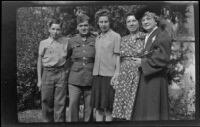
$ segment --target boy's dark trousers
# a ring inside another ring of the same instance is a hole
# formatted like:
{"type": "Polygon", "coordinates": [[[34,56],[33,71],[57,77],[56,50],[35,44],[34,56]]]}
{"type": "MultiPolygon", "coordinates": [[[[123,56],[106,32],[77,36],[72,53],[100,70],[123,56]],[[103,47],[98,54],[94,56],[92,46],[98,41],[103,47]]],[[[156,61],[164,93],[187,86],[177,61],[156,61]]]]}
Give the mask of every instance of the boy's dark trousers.
{"type": "Polygon", "coordinates": [[[64,67],[60,67],[62,68],[44,68],[42,76],[42,86],[41,90],[42,104],[42,113],[44,121],[45,122],[65,122],[66,103],[67,97],[67,88],[66,77],[66,73],[64,67]]]}

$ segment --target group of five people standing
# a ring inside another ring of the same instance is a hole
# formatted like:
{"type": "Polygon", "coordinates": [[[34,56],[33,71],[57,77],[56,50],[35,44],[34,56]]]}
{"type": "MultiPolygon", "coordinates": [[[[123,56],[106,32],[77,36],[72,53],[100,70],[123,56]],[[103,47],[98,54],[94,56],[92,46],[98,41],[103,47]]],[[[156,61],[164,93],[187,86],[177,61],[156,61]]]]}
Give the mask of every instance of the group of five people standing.
{"type": "Polygon", "coordinates": [[[131,13],[127,14],[125,19],[125,23],[128,30],[129,34],[121,38],[119,34],[115,32],[111,29],[111,17],[110,12],[106,9],[102,9],[95,13],[95,20],[100,30],[100,34],[95,35],[89,31],[89,17],[84,14],[77,16],[77,29],[80,33],[69,39],[65,37],[61,36],[62,23],[58,20],[53,20],[49,25],[50,36],[48,39],[41,41],[39,46],[38,69],[38,87],[41,87],[42,101],[42,113],[45,122],[65,122],[67,91],[67,86],[69,91],[69,108],[67,122],[74,122],[79,120],[79,100],[82,92],[83,93],[84,105],[84,121],[91,121],[94,113],[96,121],[111,121],[115,118],[126,120],[168,120],[168,84],[166,72],[170,57],[171,40],[166,31],[158,28],[158,18],[155,13],[149,12],[145,12],[141,20],[142,26],[146,33],[139,31],[139,19],[135,14],[131,13]],[[67,58],[71,61],[69,77],[66,76],[66,65],[68,69],[67,58]]]}

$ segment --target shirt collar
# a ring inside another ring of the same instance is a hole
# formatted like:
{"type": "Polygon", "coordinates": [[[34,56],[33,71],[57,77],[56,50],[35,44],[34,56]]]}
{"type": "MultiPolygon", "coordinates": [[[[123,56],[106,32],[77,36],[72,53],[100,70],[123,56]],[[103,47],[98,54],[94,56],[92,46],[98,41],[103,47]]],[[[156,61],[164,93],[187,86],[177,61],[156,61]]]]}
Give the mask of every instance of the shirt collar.
{"type": "Polygon", "coordinates": [[[153,27],[155,28],[148,34],[146,35],[149,36],[159,27],[155,26],[157,27],[153,27]]]}
{"type": "Polygon", "coordinates": [[[81,35],[79,32],[78,36],[80,37],[84,37],[88,38],[91,34],[89,31],[86,35],[81,35]]]}
{"type": "Polygon", "coordinates": [[[48,41],[49,39],[49,41],[51,45],[54,41],[59,42],[60,42],[60,38],[59,38],[56,40],[55,40],[49,36],[48,41]]]}
{"type": "Polygon", "coordinates": [[[105,34],[100,33],[99,37],[97,38],[107,37],[105,36],[109,35],[109,33],[113,30],[109,29],[105,34]]]}

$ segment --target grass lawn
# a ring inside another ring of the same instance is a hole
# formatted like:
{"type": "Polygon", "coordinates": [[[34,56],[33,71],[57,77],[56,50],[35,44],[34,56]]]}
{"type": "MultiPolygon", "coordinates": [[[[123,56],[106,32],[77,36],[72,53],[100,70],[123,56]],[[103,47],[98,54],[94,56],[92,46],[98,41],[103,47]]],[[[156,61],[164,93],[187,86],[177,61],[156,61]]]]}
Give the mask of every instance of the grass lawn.
{"type": "Polygon", "coordinates": [[[25,123],[31,123],[38,122],[42,122],[42,117],[41,110],[39,109],[35,110],[27,110],[22,112],[18,112],[18,122],[25,123]]]}
{"type": "MultiPolygon", "coordinates": [[[[22,112],[18,112],[18,122],[23,123],[32,123],[39,122],[43,122],[42,119],[42,114],[41,109],[36,109],[32,110],[27,110],[22,112]]],[[[80,110],[79,115],[80,121],[83,121],[83,108],[84,107],[80,106],[80,110]]],[[[66,122],[68,118],[68,107],[66,110],[66,122]]]]}
{"type": "MultiPolygon", "coordinates": [[[[31,110],[30,109],[22,112],[18,112],[18,122],[23,123],[31,123],[42,122],[42,114],[41,109],[37,109],[31,110]]],[[[183,114],[177,114],[177,112],[173,111],[178,109],[176,109],[172,110],[171,108],[170,113],[170,120],[194,120],[195,116],[194,118],[194,112],[192,116],[189,116],[190,114],[187,116],[186,116],[183,114]]],[[[79,116],[80,120],[78,121],[83,121],[83,107],[84,109],[83,105],[80,105],[80,109],[79,116]]],[[[68,118],[68,107],[66,110],[66,122],[68,118]]],[[[93,116],[95,114],[94,112],[93,116]]],[[[177,90],[176,93],[178,92],[177,90]]],[[[175,92],[174,90],[173,92],[175,92]]]]}

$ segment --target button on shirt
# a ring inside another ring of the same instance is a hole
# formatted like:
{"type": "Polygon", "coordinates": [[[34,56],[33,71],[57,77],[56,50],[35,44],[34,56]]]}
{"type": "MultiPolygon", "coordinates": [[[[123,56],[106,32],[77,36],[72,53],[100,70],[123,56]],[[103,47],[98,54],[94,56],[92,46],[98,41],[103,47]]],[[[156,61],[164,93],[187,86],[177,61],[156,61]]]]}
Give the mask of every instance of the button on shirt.
{"type": "Polygon", "coordinates": [[[91,85],[92,79],[92,72],[94,64],[95,63],[91,62],[87,63],[87,58],[92,59],[94,59],[95,55],[95,38],[97,37],[92,34],[87,34],[89,35],[85,38],[86,37],[82,37],[78,34],[70,39],[69,42],[68,50],[71,52],[71,58],[73,62],[69,76],[69,78],[68,82],[71,84],[82,86],[87,86],[91,85]],[[78,59],[82,59],[78,61],[75,60],[78,59]]]}
{"type": "Polygon", "coordinates": [[[49,38],[40,42],[39,49],[39,55],[43,56],[42,57],[42,63],[43,67],[58,67],[64,65],[66,61],[67,54],[68,38],[64,37],[62,37],[58,38],[60,39],[54,40],[53,39],[49,37],[49,38]]]}
{"type": "Polygon", "coordinates": [[[110,29],[108,32],[103,35],[101,33],[96,39],[95,47],[96,51],[95,60],[93,72],[93,75],[109,76],[113,76],[115,71],[116,65],[116,61],[117,55],[115,55],[120,53],[120,46],[121,36],[117,33],[110,29]]]}

